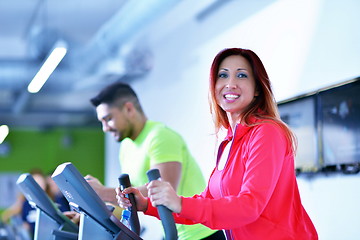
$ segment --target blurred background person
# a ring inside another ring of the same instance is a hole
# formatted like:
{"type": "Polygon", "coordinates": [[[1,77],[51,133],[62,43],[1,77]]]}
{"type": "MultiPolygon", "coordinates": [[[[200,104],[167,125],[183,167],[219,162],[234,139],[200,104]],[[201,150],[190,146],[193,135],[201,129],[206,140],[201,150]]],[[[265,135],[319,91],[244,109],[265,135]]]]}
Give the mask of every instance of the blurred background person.
{"type": "MultiPolygon", "coordinates": [[[[27,231],[31,237],[33,237],[35,228],[35,224],[37,219],[37,213],[36,208],[32,207],[26,199],[20,192],[14,204],[12,205],[3,212],[2,217],[3,222],[7,223],[11,223],[13,221],[17,225],[21,224],[23,229],[27,231]]],[[[46,176],[40,168],[32,168],[29,172],[35,180],[39,185],[54,202],[58,207],[61,212],[68,211],[71,209],[66,199],[59,190],[54,182],[50,176],[46,176]]]]}
{"type": "Polygon", "coordinates": [[[63,212],[70,211],[70,207],[68,202],[67,200],[58,187],[55,182],[51,177],[51,176],[53,172],[51,172],[46,176],[46,180],[49,188],[50,195],[54,202],[58,207],[61,212],[63,212]]]}

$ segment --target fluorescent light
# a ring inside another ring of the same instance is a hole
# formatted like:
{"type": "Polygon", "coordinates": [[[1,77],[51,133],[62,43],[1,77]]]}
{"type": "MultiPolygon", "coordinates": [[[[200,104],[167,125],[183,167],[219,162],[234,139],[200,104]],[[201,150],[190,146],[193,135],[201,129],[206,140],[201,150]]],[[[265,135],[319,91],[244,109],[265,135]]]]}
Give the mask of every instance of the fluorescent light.
{"type": "Polygon", "coordinates": [[[0,128],[0,143],[1,145],[7,136],[9,132],[9,129],[7,125],[1,125],[0,128]]]}
{"type": "Polygon", "coordinates": [[[33,79],[28,86],[28,91],[31,93],[37,93],[42,87],[48,79],[49,77],[58,65],[65,55],[67,51],[67,47],[56,47],[51,53],[44,63],[43,65],[33,79]]]}

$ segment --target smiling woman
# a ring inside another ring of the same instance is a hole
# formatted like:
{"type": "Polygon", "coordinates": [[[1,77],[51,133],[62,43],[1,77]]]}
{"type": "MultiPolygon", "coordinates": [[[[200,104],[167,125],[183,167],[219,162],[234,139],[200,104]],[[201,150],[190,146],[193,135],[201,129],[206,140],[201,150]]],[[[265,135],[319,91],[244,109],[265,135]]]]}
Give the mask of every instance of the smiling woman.
{"type": "Polygon", "coordinates": [[[124,194],[135,193],[138,209],[148,215],[159,217],[154,206],[163,205],[173,211],[176,222],[182,224],[191,224],[200,223],[213,229],[224,229],[229,240],[247,239],[258,240],[268,239],[273,240],[283,239],[302,240],[318,240],[316,229],[301,202],[295,174],[294,159],[296,142],[293,134],[286,124],[280,119],[268,76],[262,63],[258,56],[251,50],[238,48],[231,48],[220,51],[215,57],[210,70],[210,103],[216,130],[223,129],[227,131],[227,135],[219,146],[215,165],[208,181],[208,185],[202,193],[191,197],[179,196],[168,182],[161,180],[154,180],[147,185],[148,198],[143,197],[138,189],[132,188],[125,189],[123,193],[117,190],[120,207],[128,207],[129,203],[124,194]]]}
{"type": "Polygon", "coordinates": [[[249,63],[244,57],[238,55],[230,56],[223,60],[219,67],[219,71],[217,80],[215,86],[215,93],[217,102],[227,113],[227,118],[237,119],[241,118],[242,113],[246,110],[247,106],[251,103],[258,94],[256,90],[255,79],[254,80],[252,69],[249,63]]]}

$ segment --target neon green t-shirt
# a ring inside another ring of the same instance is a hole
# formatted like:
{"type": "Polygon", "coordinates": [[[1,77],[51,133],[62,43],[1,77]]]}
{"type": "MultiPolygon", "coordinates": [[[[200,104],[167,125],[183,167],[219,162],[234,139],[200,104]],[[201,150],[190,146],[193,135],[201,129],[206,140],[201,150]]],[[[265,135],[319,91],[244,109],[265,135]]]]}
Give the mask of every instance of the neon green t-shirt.
{"type": "MultiPolygon", "coordinates": [[[[146,173],[154,164],[176,161],[182,163],[182,176],[177,191],[178,195],[186,197],[201,193],[204,189],[206,184],[201,171],[197,163],[190,153],[184,141],[181,136],[161,123],[148,120],[138,137],[133,141],[127,138],[122,141],[120,147],[120,161],[122,172],[129,174],[132,186],[140,186],[146,184],[148,180],[146,173]]],[[[192,225],[185,225],[177,224],[177,227],[179,240],[183,240],[187,239],[191,240],[202,239],[216,232],[200,224],[192,225]]]]}

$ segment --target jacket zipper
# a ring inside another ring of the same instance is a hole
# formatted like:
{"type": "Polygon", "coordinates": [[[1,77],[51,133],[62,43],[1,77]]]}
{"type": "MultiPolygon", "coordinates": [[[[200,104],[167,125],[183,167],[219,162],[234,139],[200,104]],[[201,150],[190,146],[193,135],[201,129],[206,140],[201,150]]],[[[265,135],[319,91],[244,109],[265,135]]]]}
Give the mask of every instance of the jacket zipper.
{"type": "MultiPolygon", "coordinates": [[[[236,125],[233,134],[231,141],[232,141],[229,151],[224,168],[222,169],[224,170],[228,162],[230,153],[232,149],[232,144],[234,140],[236,134],[237,126],[239,125],[236,125]]],[[[233,240],[232,231],[233,230],[225,230],[225,232],[227,240],[233,240]]],[[[218,165],[221,156],[226,146],[223,149],[222,146],[224,144],[224,140],[221,144],[221,154],[218,153],[218,157],[217,164],[218,165]]],[[[221,197],[224,197],[223,191],[222,180],[220,183],[220,189],[221,197]]],[[[223,170],[221,173],[221,181],[223,178],[223,170]]],[[[228,143],[226,144],[228,144],[231,142],[228,140],[227,139],[228,143]]]]}

